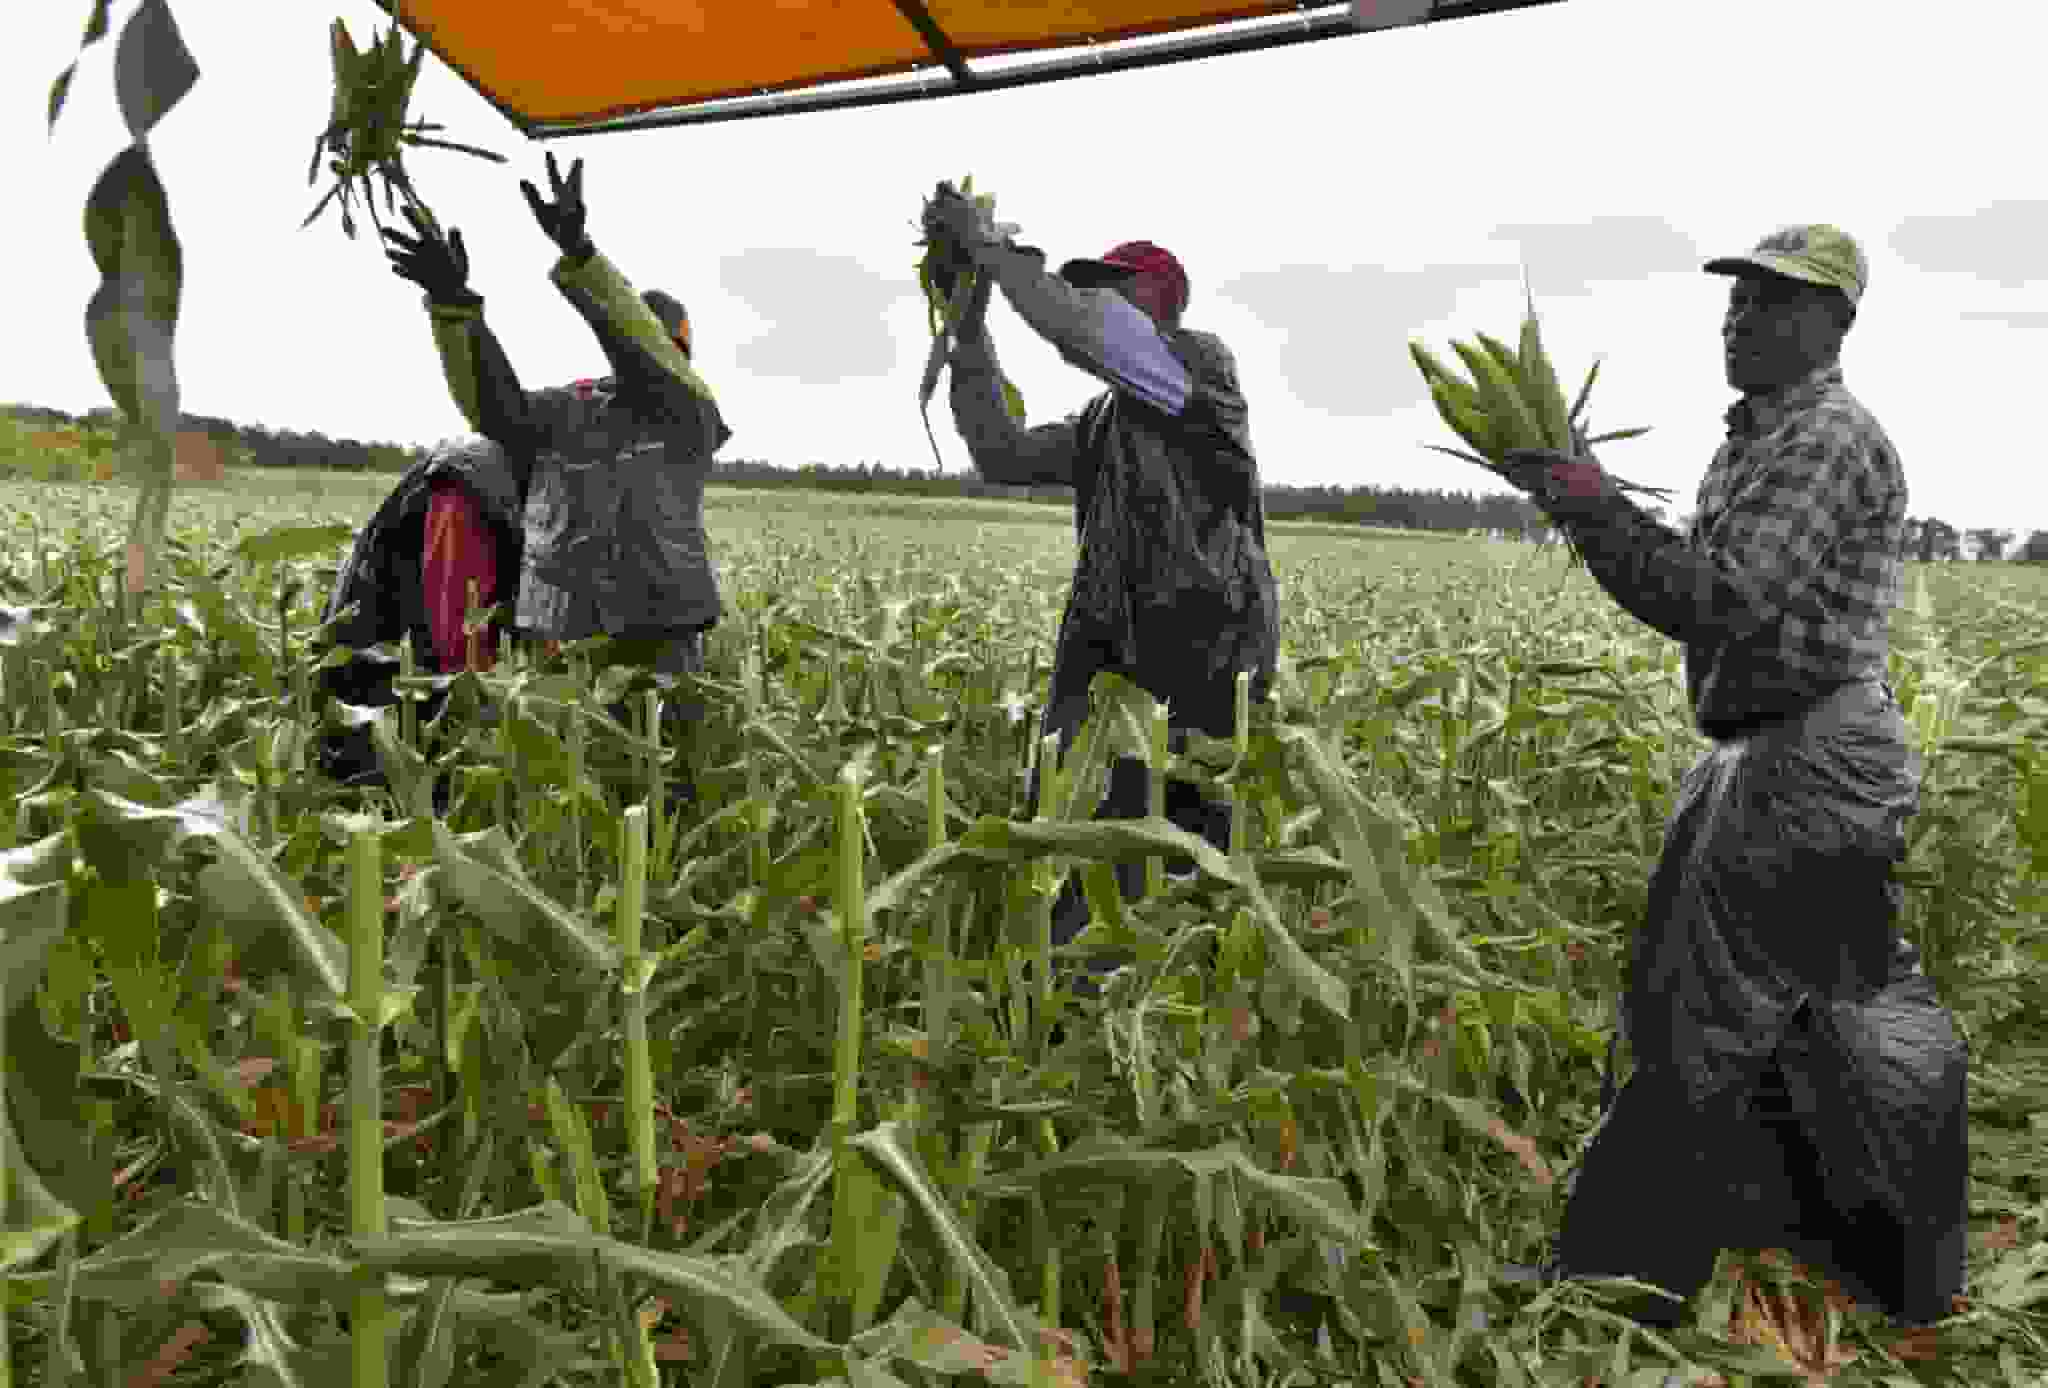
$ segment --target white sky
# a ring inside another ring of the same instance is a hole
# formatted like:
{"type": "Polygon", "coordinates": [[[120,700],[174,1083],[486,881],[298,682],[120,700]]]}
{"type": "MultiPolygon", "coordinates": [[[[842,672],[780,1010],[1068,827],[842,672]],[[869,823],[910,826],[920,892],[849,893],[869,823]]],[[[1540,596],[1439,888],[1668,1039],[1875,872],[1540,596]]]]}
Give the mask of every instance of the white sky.
{"type": "MultiPolygon", "coordinates": [[[[667,288],[690,306],[700,365],[735,431],[724,458],[930,466],[914,396],[929,337],[913,274],[918,203],[936,180],[970,172],[1053,263],[1142,237],[1174,249],[1194,281],[1188,324],[1219,333],[1237,354],[1267,481],[1477,488],[1489,478],[1418,445],[1448,441],[1405,354],[1406,339],[1513,333],[1521,311],[1518,260],[1526,251],[1550,349],[1570,384],[1605,354],[1591,412],[1596,427],[1656,426],[1603,456],[1617,474],[1690,496],[1723,431],[1718,329],[1727,283],[1697,267],[1787,221],[1832,220],[1864,240],[1874,280],[1843,356],[1848,381],[1901,449],[1915,512],[1970,526],[2048,529],[2048,485],[2026,410],[2040,398],[2048,315],[2048,197],[2024,133],[2037,128],[2048,19],[2016,0],[1956,12],[1906,0],[1573,0],[1560,5],[934,102],[528,143],[431,56],[412,109],[513,163],[419,150],[407,164],[442,221],[462,227],[490,319],[530,388],[604,372],[602,354],[545,277],[553,256],[517,189],[547,151],[583,159],[593,238],[638,286],[667,288]]],[[[424,443],[459,431],[415,289],[392,276],[370,232],[347,241],[334,217],[297,229],[318,194],[304,174],[331,92],[325,28],[339,14],[362,43],[384,19],[368,0],[172,1],[203,76],[153,141],[186,257],[178,362],[186,410],[342,436],[424,443]]],[[[83,310],[97,280],[81,231],[84,194],[124,138],[111,91],[111,63],[129,2],[82,66],[54,139],[43,136],[48,83],[74,55],[89,0],[11,6],[0,64],[0,167],[7,169],[9,278],[0,398],[80,411],[106,403],[83,336],[83,310]]],[[[1097,390],[998,301],[993,330],[1036,424],[1076,408],[1097,390]]],[[[941,388],[932,418],[949,471],[968,466],[941,388]]]]}

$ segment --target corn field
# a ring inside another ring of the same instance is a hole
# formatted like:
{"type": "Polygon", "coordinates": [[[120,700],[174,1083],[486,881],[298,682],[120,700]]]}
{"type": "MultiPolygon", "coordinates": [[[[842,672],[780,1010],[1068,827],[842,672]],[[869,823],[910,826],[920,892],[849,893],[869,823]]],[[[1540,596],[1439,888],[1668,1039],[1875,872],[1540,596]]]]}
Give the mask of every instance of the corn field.
{"type": "MultiPolygon", "coordinates": [[[[1077,750],[1026,806],[1048,655],[1074,556],[1067,517],[1002,505],[712,492],[706,514],[729,611],[710,636],[695,733],[664,733],[655,689],[590,648],[511,656],[490,673],[401,679],[408,701],[375,722],[390,792],[342,789],[311,767],[323,717],[311,651],[332,571],[387,480],[239,478],[226,493],[178,496],[162,585],[141,623],[123,621],[118,557],[133,496],[116,486],[0,482],[0,933],[6,1372],[15,1384],[401,1387],[1135,1382],[1262,1388],[1798,1382],[1800,1367],[1738,1333],[1737,1278],[1773,1275],[1734,1250],[1684,1328],[1654,1333],[1611,1311],[1631,1283],[1518,1284],[1502,1265],[1540,1260],[1594,1122],[1614,999],[1677,778],[1696,754],[1674,646],[1631,622],[1555,553],[1276,524],[1284,670],[1237,740],[1168,752],[1150,698],[1107,679],[1077,750]],[[1103,764],[1121,749],[1233,799],[1239,838],[1224,855],[1158,819],[1090,823],[1103,764]],[[1069,873],[1088,887],[1097,921],[1069,953],[1120,945],[1136,958],[1096,999],[1053,986],[1050,904],[1069,873]],[[1151,862],[1145,899],[1121,902],[1110,865],[1151,862]]],[[[1913,566],[1891,680],[1928,761],[1909,863],[1907,931],[1971,1037],[1972,1254],[1967,1302],[1936,1330],[1903,1335],[1866,1311],[1819,1320],[1835,1383],[2030,1385],[2048,1377],[2048,576],[2023,566],[1913,566]]]]}

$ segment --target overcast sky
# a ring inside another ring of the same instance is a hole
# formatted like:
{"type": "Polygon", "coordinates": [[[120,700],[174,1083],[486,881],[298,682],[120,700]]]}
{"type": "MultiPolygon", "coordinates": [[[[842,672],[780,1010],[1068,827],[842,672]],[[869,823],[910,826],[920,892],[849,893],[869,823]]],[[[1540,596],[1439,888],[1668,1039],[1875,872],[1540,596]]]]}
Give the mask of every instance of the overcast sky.
{"type": "MultiPolygon", "coordinates": [[[[917,207],[936,179],[969,173],[1056,263],[1140,237],[1174,249],[1193,279],[1187,324],[1221,334],[1239,360],[1263,476],[1270,482],[1482,487],[1482,473],[1419,447],[1448,440],[1404,351],[1407,339],[1514,333],[1522,306],[1518,262],[1526,256],[1552,354],[1571,383],[1604,354],[1591,412],[1596,427],[1655,426],[1603,455],[1618,475],[1691,495],[1723,431],[1718,329],[1728,283],[1698,268],[1787,221],[1833,221],[1864,240],[1873,280],[1843,357],[1848,382],[1899,446],[1917,513],[1973,527],[2048,528],[2048,475],[2030,419],[2048,363],[2048,186],[2033,150],[2048,19],[2016,0],[1957,13],[1906,0],[1573,0],[1559,5],[960,98],[637,133],[526,142],[455,75],[429,57],[412,109],[513,164],[421,150],[407,164],[439,217],[463,229],[488,315],[530,388],[603,372],[602,354],[545,277],[553,256],[517,189],[549,150],[583,158],[593,238],[639,287],[666,287],[691,308],[698,360],[735,432],[722,457],[929,466],[914,395],[929,338],[914,276],[917,207]]],[[[423,444],[459,431],[416,290],[393,277],[369,232],[348,241],[333,218],[297,229],[318,194],[304,174],[331,92],[325,27],[338,14],[364,42],[383,16],[368,0],[172,1],[203,76],[154,139],[186,259],[177,359],[186,410],[337,435],[423,444]]],[[[48,84],[75,52],[88,0],[11,6],[0,64],[9,280],[0,398],[80,411],[106,403],[81,328],[96,277],[81,231],[83,197],[123,140],[109,75],[125,4],[80,71],[54,140],[43,135],[48,84]]],[[[1035,424],[1076,409],[1096,390],[998,300],[993,331],[1035,424]]],[[[941,389],[932,416],[948,470],[969,466],[941,389]]]]}

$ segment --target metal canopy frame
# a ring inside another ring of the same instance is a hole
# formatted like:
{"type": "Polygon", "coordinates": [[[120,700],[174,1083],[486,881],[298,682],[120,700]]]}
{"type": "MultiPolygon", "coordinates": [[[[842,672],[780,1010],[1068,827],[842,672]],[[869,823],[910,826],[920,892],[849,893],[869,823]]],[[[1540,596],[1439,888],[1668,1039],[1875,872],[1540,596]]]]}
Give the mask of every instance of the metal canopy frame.
{"type": "MultiPolygon", "coordinates": [[[[1349,3],[1302,3],[1295,11],[1247,21],[1208,22],[1195,32],[1168,39],[1125,38],[1096,44],[1045,61],[977,71],[920,0],[891,0],[928,47],[933,64],[752,93],[575,122],[534,121],[509,108],[431,39],[421,41],[524,135],[537,140],[868,107],[1014,88],[1083,76],[1133,70],[1370,32],[1356,24],[1349,3]]],[[[1435,0],[1415,26],[1565,2],[1561,0],[1435,0]]],[[[411,32],[402,13],[403,0],[376,0],[380,7],[411,32]]]]}

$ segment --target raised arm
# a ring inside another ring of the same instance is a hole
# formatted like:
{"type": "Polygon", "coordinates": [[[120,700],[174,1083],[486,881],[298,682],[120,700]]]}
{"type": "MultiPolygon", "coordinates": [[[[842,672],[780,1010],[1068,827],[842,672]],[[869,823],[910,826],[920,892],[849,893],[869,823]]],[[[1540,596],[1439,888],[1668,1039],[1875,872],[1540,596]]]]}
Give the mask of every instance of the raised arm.
{"type": "Polygon", "coordinates": [[[1072,486],[1079,449],[1079,415],[1030,428],[1011,417],[1003,397],[1001,370],[984,320],[994,281],[983,276],[965,308],[951,359],[950,400],[957,428],[979,473],[987,480],[1005,485],[1055,484],[1072,486]]]}
{"type": "Polygon", "coordinates": [[[716,448],[728,433],[720,421],[713,392],[630,283],[603,255],[594,250],[580,261],[566,254],[555,266],[550,278],[591,328],[612,367],[620,393],[672,431],[690,435],[689,443],[716,448]]]}
{"type": "Polygon", "coordinates": [[[540,431],[531,403],[507,357],[483,318],[483,299],[468,286],[468,258],[460,230],[445,233],[410,205],[404,210],[416,233],[411,237],[387,228],[383,233],[394,272],[422,288],[445,378],[452,397],[470,428],[500,444],[522,487],[540,431]]]}
{"type": "Polygon", "coordinates": [[[1857,429],[1824,427],[1803,431],[1763,464],[1710,527],[1690,540],[1653,520],[1616,492],[1565,507],[1558,515],[1579,543],[1590,571],[1624,610],[1676,641],[1712,644],[1742,639],[1791,617],[1830,620],[1814,591],[1828,554],[1876,509],[1876,471],[1869,441],[1857,429]]]}
{"type": "Polygon", "coordinates": [[[1019,427],[1002,408],[999,373],[982,321],[991,287],[998,284],[1018,314],[1068,361],[1124,396],[1176,417],[1186,417],[1201,399],[1195,372],[1148,315],[1113,290],[1078,288],[1046,270],[1042,252],[1014,244],[983,207],[942,184],[926,210],[927,237],[952,247],[982,278],[960,329],[951,391],[956,419],[981,471],[995,480],[1071,482],[1080,416],[1033,430],[1019,427]]]}
{"type": "Polygon", "coordinates": [[[1074,365],[1119,391],[1140,399],[1169,414],[1178,415],[1189,405],[1194,385],[1191,374],[1150,317],[1114,289],[1079,289],[1044,269],[1043,258],[1030,250],[996,245],[978,252],[975,258],[1024,321],[1074,365]]]}
{"type": "Polygon", "coordinates": [[[586,230],[587,213],[582,192],[583,160],[576,159],[565,179],[550,153],[545,160],[550,192],[544,197],[531,181],[520,185],[537,222],[562,253],[551,275],[553,282],[590,326],[613,369],[621,394],[675,431],[723,440],[712,391],[624,276],[597,251],[586,230]]]}
{"type": "Polygon", "coordinates": [[[524,388],[515,370],[483,316],[482,300],[470,305],[428,303],[435,341],[451,396],[472,428],[500,445],[510,455],[526,456],[544,444],[548,432],[539,416],[538,403],[524,388]]]}

